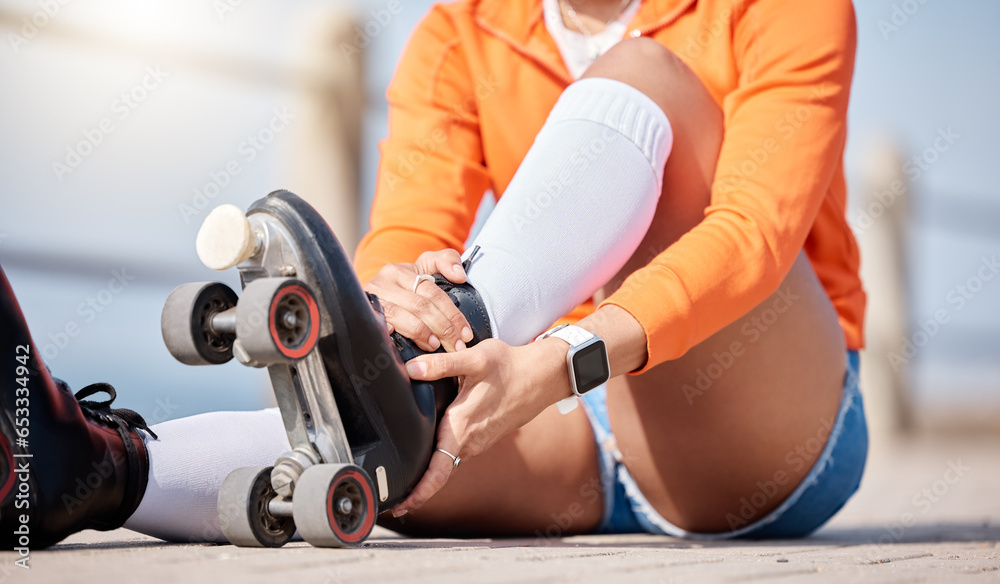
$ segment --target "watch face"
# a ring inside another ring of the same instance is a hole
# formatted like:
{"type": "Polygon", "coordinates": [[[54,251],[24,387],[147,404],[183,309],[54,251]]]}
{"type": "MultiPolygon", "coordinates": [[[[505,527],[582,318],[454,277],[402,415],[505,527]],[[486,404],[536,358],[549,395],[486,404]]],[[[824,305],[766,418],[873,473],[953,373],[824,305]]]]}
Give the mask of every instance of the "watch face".
{"type": "Polygon", "coordinates": [[[573,369],[576,379],[577,391],[582,394],[599,386],[607,381],[610,373],[605,344],[603,340],[598,341],[577,351],[573,356],[573,369]]]}

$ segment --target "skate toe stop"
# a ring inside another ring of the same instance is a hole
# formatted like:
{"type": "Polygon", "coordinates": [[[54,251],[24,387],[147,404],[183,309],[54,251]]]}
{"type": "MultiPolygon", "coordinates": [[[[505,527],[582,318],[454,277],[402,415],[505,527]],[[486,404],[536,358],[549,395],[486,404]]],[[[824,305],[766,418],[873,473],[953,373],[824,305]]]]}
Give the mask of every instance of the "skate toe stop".
{"type": "Polygon", "coordinates": [[[243,262],[253,256],[256,245],[256,237],[244,212],[233,204],[224,204],[211,211],[204,221],[197,235],[196,248],[200,260],[208,267],[215,270],[226,270],[243,262]]]}

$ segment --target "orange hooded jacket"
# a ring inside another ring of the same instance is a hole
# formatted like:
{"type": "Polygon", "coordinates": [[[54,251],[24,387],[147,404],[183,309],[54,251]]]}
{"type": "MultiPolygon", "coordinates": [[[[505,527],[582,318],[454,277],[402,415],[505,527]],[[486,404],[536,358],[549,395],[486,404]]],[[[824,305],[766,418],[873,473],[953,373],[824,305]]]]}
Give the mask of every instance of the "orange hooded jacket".
{"type": "MultiPolygon", "coordinates": [[[[709,204],[702,222],[632,275],[605,303],[618,305],[634,316],[647,333],[648,368],[677,357],[750,310],[776,290],[802,248],[836,309],[849,348],[861,349],[865,297],[858,274],[859,256],[855,240],[845,218],[846,190],[842,160],[846,131],[846,114],[855,55],[856,29],[851,0],[643,0],[626,36],[649,36],[675,52],[698,75],[724,113],[725,133],[709,204]]],[[[370,229],[358,247],[355,264],[361,281],[368,282],[386,263],[413,262],[424,250],[463,249],[484,192],[490,189],[500,198],[561,92],[572,80],[543,21],[541,0],[461,0],[434,6],[414,32],[388,90],[389,136],[380,144],[381,158],[370,229]]],[[[589,301],[566,317],[575,321],[595,309],[589,301]]]]}

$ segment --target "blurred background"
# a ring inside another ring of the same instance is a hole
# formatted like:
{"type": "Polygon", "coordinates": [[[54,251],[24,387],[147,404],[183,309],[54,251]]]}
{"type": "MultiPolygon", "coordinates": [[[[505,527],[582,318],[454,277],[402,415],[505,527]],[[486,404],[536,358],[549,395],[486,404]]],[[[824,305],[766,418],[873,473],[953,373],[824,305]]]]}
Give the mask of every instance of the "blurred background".
{"type": "MultiPolygon", "coordinates": [[[[266,374],[232,362],[220,367],[190,368],[175,361],[161,343],[159,317],[164,299],[179,282],[220,279],[197,261],[194,236],[208,210],[225,202],[244,207],[277,187],[298,192],[319,207],[350,251],[366,227],[377,167],[377,143],[386,132],[385,90],[409,33],[431,4],[429,0],[287,0],[280,3],[255,0],[0,0],[0,260],[24,309],[40,353],[57,375],[76,387],[107,380],[122,390],[118,405],[138,410],[152,423],[214,409],[257,409],[270,403],[266,374]]],[[[864,382],[876,443],[909,432],[996,431],[1000,426],[1000,281],[990,267],[1000,253],[1000,189],[997,185],[1000,87],[1000,4],[989,0],[946,2],[867,0],[856,3],[859,45],[846,157],[851,196],[848,218],[863,248],[864,275],[871,298],[868,325],[869,347],[863,358],[864,382]]],[[[220,278],[238,289],[235,271],[220,278]]]]}

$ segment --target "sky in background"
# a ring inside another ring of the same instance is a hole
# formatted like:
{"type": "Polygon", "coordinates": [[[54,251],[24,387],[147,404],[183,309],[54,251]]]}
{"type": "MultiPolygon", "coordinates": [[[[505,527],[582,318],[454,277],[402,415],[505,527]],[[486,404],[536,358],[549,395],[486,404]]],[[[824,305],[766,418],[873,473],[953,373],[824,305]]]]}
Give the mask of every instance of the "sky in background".
{"type": "MultiPolygon", "coordinates": [[[[221,14],[214,3],[197,0],[95,0],[66,3],[37,36],[15,50],[7,36],[41,8],[34,0],[0,0],[0,258],[29,317],[37,342],[51,347],[53,369],[76,387],[102,379],[122,387],[121,404],[149,413],[155,421],[219,408],[256,408],[268,401],[265,375],[232,363],[222,367],[192,368],[173,362],[159,338],[159,311],[172,286],[185,281],[219,279],[197,262],[192,246],[202,212],[187,218],[178,209],[233,159],[242,165],[213,203],[231,202],[243,207],[272,189],[287,184],[295,120],[250,162],[238,149],[245,139],[267,125],[281,108],[294,106],[297,88],[289,72],[302,58],[301,31],[317,14],[349,9],[362,24],[371,23],[388,2],[296,0],[279,3],[243,3],[221,14]],[[66,157],[65,149],[108,116],[115,127],[77,169],[58,180],[50,164],[66,157]],[[124,271],[135,279],[100,312],[80,308],[124,271]],[[165,72],[144,101],[124,115],[117,97],[145,81],[152,71],[165,72]],[[61,347],[62,334],[71,323],[82,331],[61,347]]],[[[996,185],[1000,91],[1000,3],[990,0],[865,1],[856,3],[859,43],[846,158],[852,205],[847,218],[856,227],[860,219],[864,169],[875,143],[889,139],[910,156],[931,147],[941,130],[958,137],[914,183],[910,203],[913,230],[908,255],[911,321],[917,322],[946,307],[954,317],[911,364],[918,397],[927,405],[957,401],[1000,403],[1000,279],[986,285],[958,312],[946,298],[974,275],[983,258],[1000,254],[1000,190],[996,185]]],[[[431,2],[407,0],[362,49],[367,100],[362,146],[361,197],[369,204],[377,165],[376,146],[386,127],[384,91],[409,33],[431,2]]],[[[235,272],[221,278],[236,286],[235,272]]]]}
{"type": "Polygon", "coordinates": [[[849,221],[857,228],[863,210],[859,204],[864,187],[859,179],[874,142],[890,137],[910,157],[931,148],[940,132],[955,134],[954,143],[913,182],[910,205],[913,216],[912,244],[909,249],[911,321],[927,321],[937,310],[946,309],[953,318],[913,364],[917,392],[932,400],[997,399],[1000,381],[1000,282],[987,283],[960,311],[948,295],[975,275],[983,259],[1000,255],[1000,191],[996,176],[1000,127],[1000,38],[994,26],[1000,21],[1000,3],[985,0],[956,2],[895,2],[867,0],[855,3],[859,33],[858,56],[849,119],[849,138],[846,154],[847,172],[853,188],[849,221]]]}

